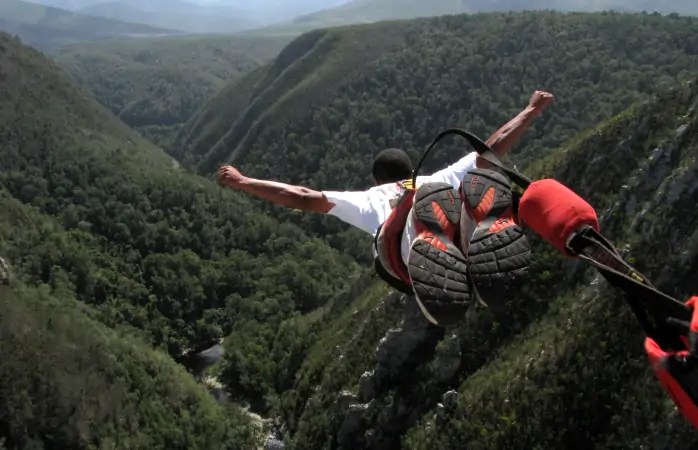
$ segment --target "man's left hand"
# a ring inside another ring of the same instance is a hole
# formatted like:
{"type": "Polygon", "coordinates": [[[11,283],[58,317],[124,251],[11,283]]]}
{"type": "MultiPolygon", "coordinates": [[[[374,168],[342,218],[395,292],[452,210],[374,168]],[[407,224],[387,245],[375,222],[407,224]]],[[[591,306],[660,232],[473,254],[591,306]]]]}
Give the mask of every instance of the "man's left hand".
{"type": "Polygon", "coordinates": [[[539,90],[536,90],[533,94],[529,102],[529,107],[531,108],[538,114],[542,113],[546,108],[554,102],[554,97],[551,93],[539,90]]]}
{"type": "Polygon", "coordinates": [[[219,182],[224,185],[233,188],[239,187],[242,182],[246,179],[237,169],[231,166],[221,166],[218,172],[219,182]]]}

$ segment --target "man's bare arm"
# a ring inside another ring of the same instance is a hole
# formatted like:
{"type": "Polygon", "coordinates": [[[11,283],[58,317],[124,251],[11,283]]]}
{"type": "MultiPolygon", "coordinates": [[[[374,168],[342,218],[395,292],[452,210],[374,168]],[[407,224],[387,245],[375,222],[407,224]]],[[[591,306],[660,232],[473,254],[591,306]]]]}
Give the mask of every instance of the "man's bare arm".
{"type": "Polygon", "coordinates": [[[334,205],[320,192],[308,188],[271,181],[247,178],[239,185],[239,189],[285,207],[322,213],[326,213],[330,211],[334,205]]]}
{"type": "Polygon", "coordinates": [[[308,188],[272,181],[256,179],[243,176],[238,170],[230,166],[224,166],[219,169],[219,178],[222,184],[237,189],[241,190],[279,205],[296,209],[321,213],[328,213],[335,205],[329,201],[322,192],[316,191],[308,188]]]}
{"type": "MultiPolygon", "coordinates": [[[[521,137],[524,132],[528,129],[534,118],[541,114],[545,108],[553,102],[553,98],[552,94],[540,91],[535,91],[528,106],[507,123],[496,131],[486,142],[500,158],[507,154],[512,147],[521,137]]],[[[491,168],[491,164],[479,157],[477,159],[477,167],[482,168],[491,168]]]]}

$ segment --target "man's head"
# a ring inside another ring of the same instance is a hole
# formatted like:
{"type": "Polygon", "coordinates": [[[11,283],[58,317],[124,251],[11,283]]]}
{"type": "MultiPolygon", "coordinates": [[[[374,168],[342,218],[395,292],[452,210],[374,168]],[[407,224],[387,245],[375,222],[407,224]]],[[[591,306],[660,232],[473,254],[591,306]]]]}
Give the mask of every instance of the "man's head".
{"type": "Polygon", "coordinates": [[[375,184],[378,185],[401,181],[410,178],[413,168],[410,158],[407,153],[402,150],[394,148],[389,148],[378,153],[373,162],[372,174],[375,184]]]}

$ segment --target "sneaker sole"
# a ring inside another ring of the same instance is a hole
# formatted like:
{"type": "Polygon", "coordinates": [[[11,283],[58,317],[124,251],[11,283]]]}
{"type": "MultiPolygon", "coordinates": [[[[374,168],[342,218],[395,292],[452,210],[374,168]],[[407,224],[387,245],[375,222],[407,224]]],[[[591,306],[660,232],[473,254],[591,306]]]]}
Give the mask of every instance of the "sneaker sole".
{"type": "Polygon", "coordinates": [[[408,270],[418,306],[424,315],[432,324],[445,327],[453,325],[459,322],[472,303],[472,292],[467,263],[463,254],[453,243],[453,237],[460,221],[461,202],[457,192],[453,187],[445,183],[427,183],[417,190],[413,212],[416,220],[426,228],[412,244],[410,250],[408,270]]]}
{"type": "Polygon", "coordinates": [[[464,198],[478,224],[471,238],[467,253],[468,269],[475,293],[480,300],[489,306],[500,304],[518,290],[527,277],[531,256],[530,245],[522,230],[513,220],[503,223],[496,221],[512,207],[512,195],[508,179],[500,173],[484,169],[473,169],[463,179],[462,189],[464,198]]]}

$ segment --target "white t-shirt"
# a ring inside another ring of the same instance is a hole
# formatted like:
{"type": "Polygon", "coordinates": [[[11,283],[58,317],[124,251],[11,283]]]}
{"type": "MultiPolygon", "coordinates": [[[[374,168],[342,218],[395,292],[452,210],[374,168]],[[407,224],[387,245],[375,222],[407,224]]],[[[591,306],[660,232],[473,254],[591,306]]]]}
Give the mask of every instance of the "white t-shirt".
{"type": "MultiPolygon", "coordinates": [[[[399,183],[390,183],[370,188],[365,191],[322,191],[328,200],[336,205],[327,213],[334,216],[341,220],[362,230],[374,236],[380,226],[387,218],[392,210],[390,201],[398,196],[402,188],[399,183]]],[[[476,167],[477,152],[471,152],[452,165],[429,176],[417,176],[417,187],[426,182],[445,182],[450,184],[456,189],[460,186],[461,180],[467,172],[476,167]]],[[[401,256],[406,265],[408,264],[409,251],[411,244],[416,237],[414,224],[410,214],[403,234],[401,245],[401,256]]],[[[474,224],[465,224],[472,235],[474,224]]],[[[460,220],[470,220],[467,215],[460,220]]]]}

